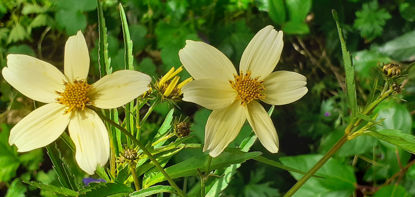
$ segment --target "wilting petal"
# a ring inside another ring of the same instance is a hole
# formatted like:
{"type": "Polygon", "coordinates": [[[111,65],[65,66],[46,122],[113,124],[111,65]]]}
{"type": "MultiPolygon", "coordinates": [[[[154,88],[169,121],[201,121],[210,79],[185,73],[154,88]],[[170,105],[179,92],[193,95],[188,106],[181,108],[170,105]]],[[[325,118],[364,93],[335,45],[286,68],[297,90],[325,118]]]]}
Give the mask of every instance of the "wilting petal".
{"type": "Polygon", "coordinates": [[[224,81],[234,80],[233,76],[237,74],[235,69],[232,63],[224,54],[214,47],[210,45],[203,42],[187,40],[184,48],[179,51],[179,56],[182,63],[186,69],[191,75],[195,79],[214,79],[224,81]]]}
{"type": "Polygon", "coordinates": [[[89,94],[93,105],[99,108],[106,109],[119,107],[131,101],[145,92],[149,89],[149,83],[151,82],[151,78],[147,75],[143,73],[137,71],[127,70],[121,70],[113,73],[102,78],[92,85],[92,88],[89,94]]]}
{"type": "Polygon", "coordinates": [[[81,31],[78,31],[76,35],[69,37],[67,41],[65,46],[64,67],[64,72],[70,81],[79,80],[86,80],[89,70],[90,63],[89,54],[86,42],[84,37],[81,31]]]}
{"type": "Polygon", "coordinates": [[[32,99],[40,102],[47,103],[55,102],[58,95],[55,91],[63,91],[65,87],[64,84],[65,76],[55,67],[48,63],[32,57],[31,56],[23,55],[12,54],[7,56],[7,67],[3,67],[2,74],[5,80],[12,86],[24,95],[32,99]]]}
{"type": "Polygon", "coordinates": [[[55,103],[50,103],[52,104],[47,104],[35,110],[28,115],[24,118],[16,125],[11,129],[9,139],[9,144],[11,145],[15,144],[17,147],[19,152],[25,152],[33,150],[38,148],[43,147],[51,143],[57,139],[64,131],[68,124],[70,119],[70,114],[65,114],[64,112],[65,106],[55,103]]]}
{"type": "Polygon", "coordinates": [[[308,90],[306,86],[306,78],[302,75],[295,72],[285,71],[278,71],[271,73],[268,77],[264,79],[265,95],[265,99],[261,99],[265,102],[274,105],[282,105],[290,103],[296,101],[302,97],[306,94],[308,90]]]}
{"type": "Polygon", "coordinates": [[[232,104],[235,99],[237,94],[235,90],[231,87],[229,82],[226,82],[209,79],[201,79],[199,80],[195,80],[190,82],[182,88],[183,96],[183,101],[193,102],[211,110],[224,108],[232,104]]]}
{"type": "Polygon", "coordinates": [[[240,105],[240,101],[236,101],[228,107],[221,109],[213,111],[208,118],[205,130],[205,142],[203,150],[204,151],[208,150],[210,155],[214,157],[218,156],[236,137],[239,133],[246,119],[242,105],[240,105]]]}
{"type": "Polygon", "coordinates": [[[76,160],[80,168],[90,175],[94,173],[96,169],[97,165],[104,166],[108,160],[109,156],[109,140],[107,130],[104,124],[100,118],[95,112],[90,109],[84,109],[86,110],[74,112],[73,118],[70,121],[68,129],[71,137],[76,147],[76,160]]]}
{"type": "Polygon", "coordinates": [[[279,149],[279,145],[278,136],[276,132],[276,130],[271,119],[265,110],[262,106],[262,105],[255,101],[253,101],[247,105],[247,109],[245,111],[248,120],[253,130],[258,137],[260,141],[265,148],[272,153],[277,153],[279,149]]]}
{"type": "Polygon", "coordinates": [[[269,74],[273,71],[279,60],[283,47],[283,31],[276,31],[273,27],[269,25],[259,31],[249,43],[242,55],[240,65],[240,72],[246,73],[248,70],[252,73],[251,77],[259,77],[259,79],[263,79],[269,74]]]}

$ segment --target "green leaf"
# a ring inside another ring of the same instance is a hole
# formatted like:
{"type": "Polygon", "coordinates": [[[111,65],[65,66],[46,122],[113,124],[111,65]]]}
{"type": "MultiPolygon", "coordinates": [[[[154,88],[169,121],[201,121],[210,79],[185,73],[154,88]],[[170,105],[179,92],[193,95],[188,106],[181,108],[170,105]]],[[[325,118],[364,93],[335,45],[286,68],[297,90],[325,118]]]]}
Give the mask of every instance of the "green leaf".
{"type": "Polygon", "coordinates": [[[410,22],[414,22],[415,20],[415,15],[412,13],[415,13],[415,0],[407,0],[409,1],[401,2],[399,5],[399,10],[402,17],[406,20],[410,22]]]}
{"type": "Polygon", "coordinates": [[[415,154],[415,136],[403,132],[399,130],[386,129],[386,130],[373,131],[369,131],[364,134],[366,134],[395,145],[413,154],[415,154]]]}
{"type": "Polygon", "coordinates": [[[286,18],[286,15],[284,1],[282,0],[266,0],[268,4],[268,13],[271,19],[277,24],[281,25],[285,22],[286,18]]]}
{"type": "Polygon", "coordinates": [[[172,126],[171,124],[173,120],[174,108],[172,108],[167,115],[165,119],[162,124],[158,130],[156,137],[158,137],[164,135],[172,126]]]}
{"type": "Polygon", "coordinates": [[[405,190],[405,188],[399,185],[397,185],[393,184],[395,185],[390,185],[383,187],[376,192],[373,197],[408,197],[412,196],[405,190]]]}
{"type": "Polygon", "coordinates": [[[387,20],[391,18],[391,15],[384,9],[379,9],[378,6],[377,0],[374,0],[371,2],[363,4],[362,9],[362,10],[356,12],[356,18],[354,22],[354,27],[360,31],[360,36],[370,41],[374,39],[382,34],[384,25],[385,25],[387,20]]]}
{"type": "Polygon", "coordinates": [[[20,155],[19,159],[23,166],[24,166],[30,171],[34,171],[38,169],[43,161],[43,152],[41,149],[37,149],[20,155]]]}
{"type": "Polygon", "coordinates": [[[1,124],[0,140],[0,182],[7,182],[16,175],[16,172],[20,164],[17,152],[15,149],[8,144],[8,139],[10,130],[6,124],[1,124]]]}
{"type": "Polygon", "coordinates": [[[14,27],[11,30],[8,38],[7,43],[12,43],[17,42],[23,40],[27,37],[28,37],[28,34],[25,29],[20,23],[16,23],[14,27]]]}
{"type": "Polygon", "coordinates": [[[132,41],[130,37],[130,34],[127,19],[125,14],[124,9],[121,3],[120,2],[119,7],[121,20],[123,36],[124,44],[124,57],[125,69],[132,70],[134,69],[133,64],[133,48],[132,41]]]}
{"type": "MultiPolygon", "coordinates": [[[[201,153],[201,155],[190,158],[182,162],[176,164],[165,169],[171,178],[178,178],[188,176],[193,176],[197,174],[199,170],[203,172],[207,170],[209,156],[201,153]]],[[[211,170],[226,167],[232,164],[240,163],[258,156],[262,153],[258,152],[248,152],[248,153],[237,151],[233,151],[231,152],[224,152],[219,156],[213,159],[209,170],[211,170]]],[[[157,183],[161,182],[165,180],[165,178],[161,172],[157,172],[144,177],[143,184],[143,188],[146,188],[157,183]]]]}
{"type": "Polygon", "coordinates": [[[286,4],[288,12],[289,17],[289,21],[302,23],[306,20],[305,19],[311,8],[312,2],[312,0],[286,0],[286,4]]]}
{"type": "Polygon", "coordinates": [[[131,188],[123,184],[115,183],[91,183],[90,186],[79,191],[79,197],[88,197],[103,196],[118,195],[123,194],[123,196],[132,192],[131,188]]]}
{"type": "Polygon", "coordinates": [[[35,56],[35,53],[33,49],[29,46],[25,44],[20,44],[22,45],[15,45],[10,47],[7,52],[9,54],[24,54],[32,56],[35,56]]]}
{"type": "Polygon", "coordinates": [[[357,52],[353,54],[353,61],[355,68],[356,72],[359,76],[364,78],[373,79],[376,69],[379,69],[380,65],[384,64],[389,63],[392,61],[389,57],[384,55],[380,53],[376,50],[363,50],[357,52]]]}
{"type": "Polygon", "coordinates": [[[80,11],[64,10],[60,10],[56,12],[55,18],[58,26],[64,29],[68,35],[72,35],[76,34],[76,32],[80,30],[84,30],[86,28],[87,22],[86,16],[81,12],[80,11]]]}
{"type": "Polygon", "coordinates": [[[412,122],[412,118],[410,113],[408,109],[405,105],[400,104],[390,101],[392,102],[385,102],[379,105],[375,110],[376,111],[378,115],[377,120],[383,120],[380,125],[376,125],[376,129],[378,130],[391,129],[400,130],[406,133],[410,133],[411,132],[412,122]]]}
{"type": "Polygon", "coordinates": [[[59,10],[78,11],[89,11],[93,10],[97,8],[97,1],[95,0],[74,0],[70,1],[64,0],[58,0],[56,3],[57,7],[59,10]]]}
{"type": "Polygon", "coordinates": [[[354,67],[351,60],[351,56],[348,50],[347,49],[345,41],[343,37],[343,33],[341,27],[340,27],[338,18],[337,13],[334,9],[332,12],[334,20],[335,20],[341,45],[343,60],[344,67],[346,75],[346,81],[347,95],[350,108],[352,112],[352,119],[356,116],[358,108],[357,107],[357,100],[355,84],[355,79],[354,75],[355,75],[354,67]]]}
{"type": "Polygon", "coordinates": [[[46,147],[47,153],[53,165],[53,169],[55,170],[58,177],[59,182],[65,187],[67,188],[76,189],[76,186],[74,176],[66,163],[62,160],[62,156],[60,151],[57,146],[56,142],[55,142],[47,146],[46,147]]]}
{"type": "Polygon", "coordinates": [[[148,41],[147,37],[146,39],[147,31],[147,27],[139,24],[135,24],[130,26],[130,32],[132,41],[134,46],[133,51],[136,52],[143,50],[144,50],[145,47],[148,41]]]}
{"type": "MultiPolygon", "coordinates": [[[[139,63],[138,68],[135,69],[137,70],[147,74],[151,76],[156,76],[156,66],[151,58],[145,57],[145,59],[144,57],[140,63],[139,63]]],[[[136,46],[135,43],[134,46],[136,46]]]]}
{"type": "Polygon", "coordinates": [[[33,28],[43,26],[47,26],[52,24],[52,19],[46,14],[40,14],[36,16],[30,24],[30,27],[33,28]]]}
{"type": "Polygon", "coordinates": [[[377,48],[378,51],[384,54],[389,56],[398,61],[414,61],[415,59],[415,31],[411,31],[392,40],[377,48]]]}
{"type": "Polygon", "coordinates": [[[11,184],[6,193],[5,197],[25,197],[25,193],[27,190],[27,189],[22,183],[20,179],[15,179],[11,184]]]}
{"type": "Polygon", "coordinates": [[[110,74],[111,73],[110,60],[108,53],[108,39],[107,30],[103,13],[102,7],[100,2],[99,4],[99,0],[97,0],[98,4],[97,8],[98,18],[99,42],[98,40],[98,69],[101,77],[106,74],[110,74]]]}
{"type": "Polygon", "coordinates": [[[140,191],[129,194],[129,197],[145,197],[161,193],[176,193],[175,189],[173,187],[169,186],[157,185],[158,186],[154,186],[142,189],[140,191]]]}
{"type": "Polygon", "coordinates": [[[38,188],[42,190],[53,192],[57,194],[59,194],[67,196],[78,196],[78,192],[75,191],[64,187],[60,187],[49,184],[45,184],[33,181],[29,181],[31,182],[24,182],[30,185],[38,188]]]}
{"type": "Polygon", "coordinates": [[[23,6],[22,13],[23,15],[34,14],[42,13],[47,12],[49,8],[47,7],[49,6],[45,6],[43,7],[36,4],[26,4],[23,6]]]}
{"type": "MultiPolygon", "coordinates": [[[[309,196],[312,194],[314,194],[310,196],[322,196],[331,192],[339,192],[351,195],[355,189],[356,179],[352,167],[344,164],[337,160],[332,158],[324,165],[318,170],[316,174],[324,178],[310,178],[306,183],[296,194],[296,196],[309,196]]],[[[305,172],[309,170],[321,159],[322,155],[299,155],[301,156],[283,157],[279,159],[284,165],[292,167],[305,172]]],[[[289,173],[298,181],[303,175],[293,172],[289,173]]]]}
{"type": "Polygon", "coordinates": [[[289,21],[282,26],[282,31],[283,29],[284,33],[291,34],[300,34],[298,35],[308,34],[310,32],[309,28],[307,24],[303,22],[289,21]]]}

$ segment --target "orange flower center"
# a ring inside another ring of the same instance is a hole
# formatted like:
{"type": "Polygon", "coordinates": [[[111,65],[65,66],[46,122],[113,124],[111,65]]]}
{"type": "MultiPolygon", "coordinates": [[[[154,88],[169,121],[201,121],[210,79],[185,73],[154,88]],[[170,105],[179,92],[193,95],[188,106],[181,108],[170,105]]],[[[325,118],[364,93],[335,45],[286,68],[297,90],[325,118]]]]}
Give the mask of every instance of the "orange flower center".
{"type": "Polygon", "coordinates": [[[261,99],[265,98],[263,80],[259,80],[257,76],[257,78],[251,78],[251,74],[252,73],[248,72],[245,74],[241,73],[241,74],[237,76],[236,74],[234,77],[234,81],[230,81],[232,88],[236,90],[238,94],[237,96],[241,101],[241,105],[245,105],[256,99],[261,99]]]}
{"type": "Polygon", "coordinates": [[[84,110],[86,105],[90,105],[90,98],[88,97],[88,93],[90,89],[91,86],[85,81],[79,80],[80,81],[77,80],[72,83],[69,83],[65,82],[65,88],[64,92],[57,92],[60,96],[61,97],[57,98],[58,103],[68,106],[64,113],[68,113],[71,112],[75,110],[84,110]]]}

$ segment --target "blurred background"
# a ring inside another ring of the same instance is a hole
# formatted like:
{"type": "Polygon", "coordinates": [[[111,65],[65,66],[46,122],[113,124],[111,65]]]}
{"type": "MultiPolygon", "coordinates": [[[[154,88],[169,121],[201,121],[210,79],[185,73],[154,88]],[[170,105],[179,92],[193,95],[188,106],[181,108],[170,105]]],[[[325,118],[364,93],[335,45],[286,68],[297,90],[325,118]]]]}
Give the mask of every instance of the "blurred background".
{"type": "MultiPolygon", "coordinates": [[[[148,74],[157,79],[173,67],[178,68],[181,64],[177,53],[185,44],[185,40],[201,40],[216,47],[230,58],[234,65],[238,67],[240,58],[247,44],[257,31],[269,24],[284,31],[284,47],[281,59],[276,69],[294,71],[307,76],[309,93],[296,103],[276,107],[272,117],[280,138],[280,153],[271,155],[257,142],[252,149],[264,152],[264,156],[298,169],[309,167],[341,137],[349,116],[345,93],[345,78],[337,30],[331,13],[333,8],[338,11],[348,48],[352,54],[356,72],[358,103],[363,107],[370,98],[371,92],[382,87],[384,76],[381,71],[382,64],[393,63],[401,65],[403,76],[408,79],[402,93],[377,108],[378,118],[386,121],[377,128],[399,129],[407,133],[413,133],[415,125],[412,121],[415,113],[415,69],[409,65],[415,61],[415,0],[370,0],[156,0],[102,0],[108,33],[109,53],[113,70],[124,69],[124,49],[118,4],[122,3],[127,15],[133,47],[135,69],[148,74]],[[375,86],[375,81],[379,81],[380,87],[375,86]]],[[[98,80],[98,45],[97,2],[93,0],[1,0],[0,5],[0,68],[6,67],[6,55],[12,53],[27,54],[48,62],[63,70],[64,45],[68,37],[80,30],[85,34],[91,58],[91,81],[98,80]]],[[[299,192],[298,196],[330,195],[341,196],[388,195],[390,191],[402,192],[397,196],[415,196],[415,166],[404,167],[415,157],[394,146],[380,142],[370,137],[365,136],[349,142],[337,153],[326,171],[333,176],[332,182],[309,181],[299,192]],[[389,181],[399,184],[379,188],[398,172],[398,176],[389,181]]],[[[55,196],[25,184],[21,180],[35,180],[49,185],[58,181],[46,152],[41,149],[18,155],[15,148],[8,145],[9,129],[34,108],[33,101],[23,96],[10,86],[0,76],[0,196],[55,196]]],[[[222,196],[276,196],[287,191],[295,182],[294,178],[286,171],[251,160],[242,164],[222,196]]],[[[191,118],[193,141],[203,142],[204,128],[210,111],[188,103],[178,103],[182,114],[191,118]]],[[[146,127],[150,129],[158,126],[169,110],[168,103],[158,106],[146,127]]],[[[192,151],[185,151],[174,157],[173,161],[181,161],[192,155],[192,151]]],[[[240,141],[252,131],[246,124],[236,142],[240,141]]],[[[188,179],[190,185],[197,183],[197,177],[188,179]]],[[[189,77],[188,73],[181,72],[182,79],[189,77]]]]}

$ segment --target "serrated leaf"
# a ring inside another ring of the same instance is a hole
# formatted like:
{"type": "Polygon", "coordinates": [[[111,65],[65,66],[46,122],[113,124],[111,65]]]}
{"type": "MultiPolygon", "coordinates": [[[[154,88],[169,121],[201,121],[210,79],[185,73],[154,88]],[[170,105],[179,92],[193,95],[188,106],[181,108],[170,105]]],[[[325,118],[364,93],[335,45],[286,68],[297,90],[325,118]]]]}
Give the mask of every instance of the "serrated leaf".
{"type": "Polygon", "coordinates": [[[332,12],[334,20],[335,20],[341,45],[342,54],[343,58],[343,62],[346,75],[346,82],[347,96],[349,104],[352,114],[352,119],[356,116],[358,108],[357,107],[357,100],[355,82],[355,72],[350,53],[347,49],[345,40],[344,39],[342,30],[340,26],[338,17],[337,13],[334,9],[332,12]]]}
{"type": "Polygon", "coordinates": [[[399,130],[386,129],[386,130],[373,131],[369,131],[364,134],[366,134],[395,145],[413,154],[415,154],[415,136],[403,132],[399,130]]]}
{"type": "Polygon", "coordinates": [[[46,147],[47,153],[53,165],[53,169],[54,169],[57,175],[59,181],[62,185],[63,186],[67,188],[76,189],[75,179],[68,166],[65,161],[61,158],[61,153],[57,146],[56,142],[55,142],[47,146],[46,147]]]}
{"type": "Polygon", "coordinates": [[[78,196],[78,192],[75,191],[64,187],[60,187],[49,184],[45,184],[33,181],[29,181],[31,182],[24,182],[32,186],[39,188],[39,189],[48,191],[67,196],[78,196]]]}
{"type": "Polygon", "coordinates": [[[171,124],[173,120],[174,108],[172,108],[167,115],[165,119],[159,129],[157,133],[158,136],[162,136],[163,135],[170,129],[172,125],[171,124]]]}
{"type": "Polygon", "coordinates": [[[362,8],[363,9],[356,12],[356,18],[354,22],[354,27],[360,31],[360,35],[364,38],[370,41],[381,35],[383,31],[383,27],[386,23],[387,20],[391,18],[391,15],[384,9],[379,9],[377,0],[374,0],[371,2],[363,4],[362,8]]]}
{"type": "MultiPolygon", "coordinates": [[[[207,169],[209,157],[208,155],[202,154],[203,155],[196,156],[174,165],[167,168],[165,170],[172,179],[176,178],[188,176],[192,176],[197,174],[199,170],[203,172],[207,169]]],[[[213,158],[211,163],[210,170],[226,167],[232,164],[241,163],[247,160],[261,155],[261,152],[248,152],[248,153],[237,151],[233,151],[231,152],[223,152],[219,157],[213,158]]],[[[150,174],[150,175],[144,178],[143,183],[143,187],[146,188],[157,183],[164,181],[165,177],[159,172],[150,174]]]]}
{"type": "Polygon", "coordinates": [[[168,186],[156,185],[158,186],[154,186],[142,189],[140,191],[131,193],[129,196],[130,197],[145,197],[161,193],[176,193],[176,191],[173,187],[169,186],[168,186]]]}

